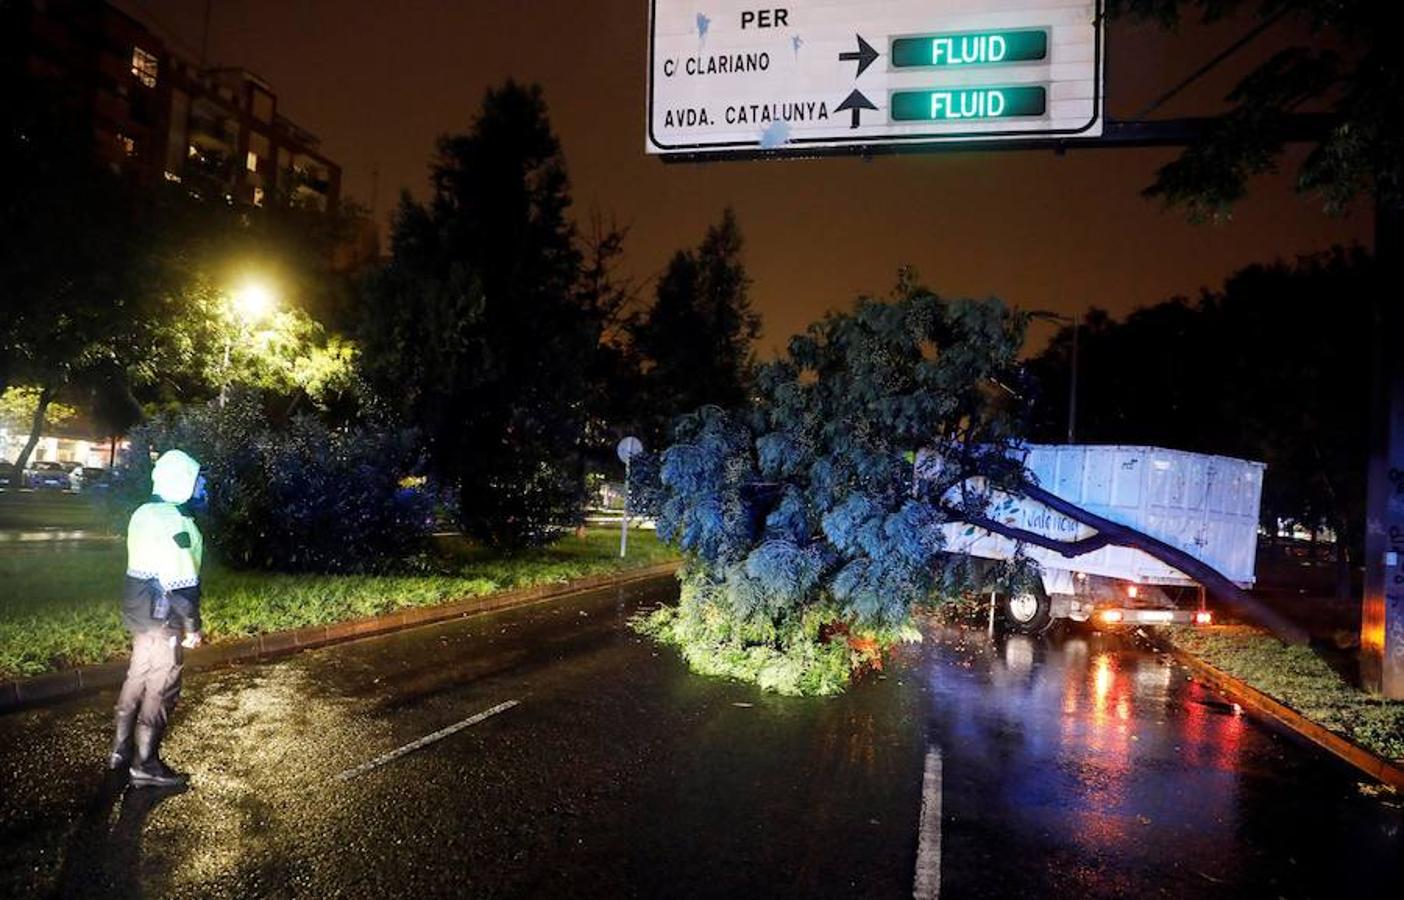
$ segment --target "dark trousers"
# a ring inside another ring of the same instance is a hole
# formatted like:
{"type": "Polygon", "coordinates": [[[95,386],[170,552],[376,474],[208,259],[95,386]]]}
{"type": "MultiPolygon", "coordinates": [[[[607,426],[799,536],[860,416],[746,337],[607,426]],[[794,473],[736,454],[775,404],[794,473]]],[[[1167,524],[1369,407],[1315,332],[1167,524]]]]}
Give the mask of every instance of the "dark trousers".
{"type": "Polygon", "coordinates": [[[180,695],[183,660],[183,649],[176,634],[166,629],[134,634],[132,656],[126,678],[119,693],[116,708],[120,731],[123,720],[130,724],[134,717],[139,725],[150,729],[159,738],[180,695]]]}

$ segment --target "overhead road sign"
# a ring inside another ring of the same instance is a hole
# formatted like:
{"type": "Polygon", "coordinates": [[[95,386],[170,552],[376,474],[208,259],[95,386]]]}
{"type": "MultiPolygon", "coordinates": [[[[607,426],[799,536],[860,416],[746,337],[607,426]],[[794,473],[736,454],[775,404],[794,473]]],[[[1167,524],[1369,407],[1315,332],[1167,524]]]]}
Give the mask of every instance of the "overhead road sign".
{"type": "Polygon", "coordinates": [[[651,0],[646,144],[648,152],[667,157],[704,158],[788,156],[1004,143],[1023,145],[1099,138],[1103,133],[1103,0],[785,0],[765,6],[743,0],[651,0]]]}

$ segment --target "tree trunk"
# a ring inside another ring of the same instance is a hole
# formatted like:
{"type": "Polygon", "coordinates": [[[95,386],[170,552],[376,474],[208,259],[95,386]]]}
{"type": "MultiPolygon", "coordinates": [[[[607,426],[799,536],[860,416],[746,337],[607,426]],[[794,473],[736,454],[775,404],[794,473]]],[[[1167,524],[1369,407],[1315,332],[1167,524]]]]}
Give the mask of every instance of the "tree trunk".
{"type": "Polygon", "coordinates": [[[1353,569],[1350,551],[1350,546],[1345,537],[1343,530],[1337,530],[1336,534],[1337,538],[1335,546],[1336,570],[1336,598],[1341,601],[1349,601],[1353,595],[1353,569]]]}
{"type": "Polygon", "coordinates": [[[41,389],[40,396],[33,417],[29,438],[14,463],[17,475],[22,478],[22,474],[39,439],[44,426],[47,409],[54,397],[55,390],[52,386],[46,385],[41,389]]]}

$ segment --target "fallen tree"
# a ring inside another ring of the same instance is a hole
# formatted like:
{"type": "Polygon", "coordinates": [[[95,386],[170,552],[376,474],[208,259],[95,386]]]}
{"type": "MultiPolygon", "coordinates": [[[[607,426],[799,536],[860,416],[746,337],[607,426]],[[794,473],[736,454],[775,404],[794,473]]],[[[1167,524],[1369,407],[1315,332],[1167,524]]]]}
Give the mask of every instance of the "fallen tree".
{"type": "MultiPolygon", "coordinates": [[[[904,274],[891,300],[861,299],[851,312],[830,315],[790,342],[786,355],[760,368],[751,404],[738,409],[705,408],[681,419],[660,464],[659,532],[684,552],[681,602],[641,621],[641,629],[679,647],[695,670],[742,678],[785,693],[833,693],[843,689],[855,668],[875,664],[894,642],[917,636],[910,619],[914,606],[954,598],[979,587],[965,558],[942,553],[941,524],[983,514],[982,508],[948,509],[939,501],[951,487],[975,476],[1009,488],[1023,483],[1023,467],[1009,455],[1023,411],[1017,355],[1023,342],[1026,318],[995,299],[951,301],[938,297],[904,274]],[[939,480],[914,478],[915,452],[934,449],[947,463],[939,480]]],[[[1017,562],[1002,574],[1012,579],[1029,574],[1017,562]]]]}

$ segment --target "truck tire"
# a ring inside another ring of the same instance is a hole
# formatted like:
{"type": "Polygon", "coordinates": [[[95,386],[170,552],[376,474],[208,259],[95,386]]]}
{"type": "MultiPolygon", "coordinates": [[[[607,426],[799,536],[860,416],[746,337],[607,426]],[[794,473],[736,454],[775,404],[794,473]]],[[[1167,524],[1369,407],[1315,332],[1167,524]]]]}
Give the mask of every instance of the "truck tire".
{"type": "Polygon", "coordinates": [[[1037,635],[1045,631],[1052,622],[1050,598],[1039,585],[1004,597],[1003,608],[1005,622],[1009,630],[1022,634],[1037,635]]]}

